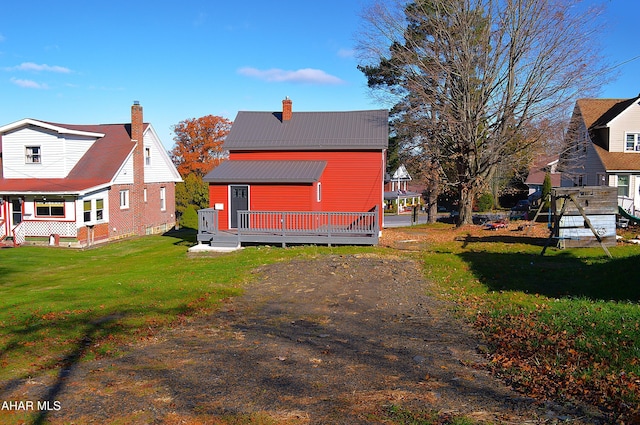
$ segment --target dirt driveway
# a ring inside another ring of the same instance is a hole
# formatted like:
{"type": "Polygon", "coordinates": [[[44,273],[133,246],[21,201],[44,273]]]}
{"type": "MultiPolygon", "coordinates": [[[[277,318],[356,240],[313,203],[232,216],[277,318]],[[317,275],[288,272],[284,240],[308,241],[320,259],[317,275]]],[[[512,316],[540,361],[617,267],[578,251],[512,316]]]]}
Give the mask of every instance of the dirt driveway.
{"type": "Polygon", "coordinates": [[[248,285],[244,295],[225,304],[218,313],[166,331],[120,358],[80,363],[59,381],[33,381],[13,390],[24,399],[34,399],[51,392],[51,385],[59,385],[55,396],[61,407],[40,417],[38,423],[70,424],[107,423],[145,424],[152,423],[186,424],[227,423],[348,424],[385,423],[385,405],[439,412],[441,418],[461,413],[475,420],[497,423],[554,423],[573,419],[552,405],[538,404],[509,390],[483,369],[484,359],[478,353],[479,339],[469,327],[451,315],[441,301],[427,295],[430,283],[424,280],[417,264],[404,258],[368,255],[325,256],[266,266],[256,270],[255,282],[248,285]]]}

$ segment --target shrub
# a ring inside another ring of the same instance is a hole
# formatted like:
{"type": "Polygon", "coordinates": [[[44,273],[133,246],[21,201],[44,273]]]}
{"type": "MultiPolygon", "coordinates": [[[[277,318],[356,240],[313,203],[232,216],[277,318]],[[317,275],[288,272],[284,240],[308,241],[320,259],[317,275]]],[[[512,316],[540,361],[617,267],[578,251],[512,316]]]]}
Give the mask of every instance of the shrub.
{"type": "Polygon", "coordinates": [[[484,193],[478,198],[477,203],[478,211],[482,212],[491,210],[493,207],[493,195],[489,193],[484,193]]]}
{"type": "Polygon", "coordinates": [[[198,229],[198,217],[197,212],[193,206],[190,205],[185,208],[184,214],[181,216],[180,223],[181,227],[184,227],[194,229],[198,229]]]}

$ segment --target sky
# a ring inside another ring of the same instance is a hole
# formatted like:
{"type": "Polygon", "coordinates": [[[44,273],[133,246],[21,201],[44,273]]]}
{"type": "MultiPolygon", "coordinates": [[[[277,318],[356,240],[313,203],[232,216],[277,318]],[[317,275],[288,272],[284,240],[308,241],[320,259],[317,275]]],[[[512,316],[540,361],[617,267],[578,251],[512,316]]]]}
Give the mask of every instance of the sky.
{"type": "MultiPolygon", "coordinates": [[[[125,123],[130,121],[130,106],[137,100],[144,108],[144,121],[151,123],[168,150],[174,145],[173,126],[184,120],[209,115],[217,115],[233,121],[238,111],[280,111],[284,97],[292,98],[294,111],[337,111],[387,108],[391,106],[377,102],[366,87],[366,80],[360,71],[354,49],[364,10],[371,2],[367,0],[292,0],[266,1],[156,0],[152,2],[112,0],[105,2],[70,0],[23,0],[4,2],[1,8],[0,33],[0,126],[26,118],[69,124],[125,123]]],[[[607,61],[616,66],[618,78],[601,89],[600,97],[629,98],[640,93],[640,44],[634,30],[640,13],[640,0],[604,0],[606,25],[600,39],[607,61]]]]}

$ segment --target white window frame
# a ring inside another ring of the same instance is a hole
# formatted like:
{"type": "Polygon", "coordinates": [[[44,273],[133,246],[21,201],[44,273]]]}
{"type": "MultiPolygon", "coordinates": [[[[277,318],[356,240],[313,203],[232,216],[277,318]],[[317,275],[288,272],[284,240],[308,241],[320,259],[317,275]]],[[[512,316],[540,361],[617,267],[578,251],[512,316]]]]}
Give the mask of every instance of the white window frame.
{"type": "Polygon", "coordinates": [[[92,208],[93,210],[92,200],[84,200],[83,203],[83,217],[84,223],[88,223],[92,222],[92,208]],[[87,211],[87,204],[89,209],[87,211]]]}
{"type": "Polygon", "coordinates": [[[623,196],[628,197],[630,192],[630,181],[631,183],[630,175],[626,174],[622,174],[624,175],[617,175],[617,180],[616,185],[618,189],[618,196],[623,196]],[[620,181],[622,177],[626,179],[626,185],[620,185],[620,181]],[[620,189],[626,187],[626,193],[621,193],[620,189]]]}
{"type": "Polygon", "coordinates": [[[166,211],[166,188],[164,187],[160,187],[160,207],[161,211],[166,211]]]}
{"type": "Polygon", "coordinates": [[[120,193],[120,209],[128,209],[129,207],[129,190],[127,189],[123,189],[125,190],[120,190],[119,195],[120,193]]]}
{"type": "Polygon", "coordinates": [[[100,221],[104,220],[104,198],[100,198],[95,200],[95,220],[99,222],[100,221]],[[98,203],[102,203],[102,207],[99,207],[98,203]]]}
{"type": "Polygon", "coordinates": [[[25,164],[41,164],[42,160],[42,151],[41,146],[37,145],[30,145],[25,147],[25,164]]]}
{"type": "Polygon", "coordinates": [[[145,166],[150,166],[151,164],[151,149],[150,147],[146,147],[144,148],[145,156],[145,166]]]}
{"type": "Polygon", "coordinates": [[[317,183],[316,194],[316,198],[317,202],[321,202],[322,198],[322,187],[321,182],[319,182],[317,183]]]}
{"type": "Polygon", "coordinates": [[[625,132],[624,151],[626,152],[640,152],[640,132],[625,132]],[[631,138],[633,140],[628,140],[631,138]]]}

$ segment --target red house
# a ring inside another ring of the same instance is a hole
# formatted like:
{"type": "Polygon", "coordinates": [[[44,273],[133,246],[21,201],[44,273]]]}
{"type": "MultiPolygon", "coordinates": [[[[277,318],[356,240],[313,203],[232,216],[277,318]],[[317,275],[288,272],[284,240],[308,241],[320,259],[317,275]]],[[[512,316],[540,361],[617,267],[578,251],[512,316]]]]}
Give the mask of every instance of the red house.
{"type": "Polygon", "coordinates": [[[385,164],[388,141],[388,110],[375,110],[336,112],[293,112],[291,99],[282,100],[282,112],[239,112],[225,141],[225,147],[229,152],[229,159],[205,176],[203,180],[209,183],[210,206],[217,212],[218,230],[238,229],[239,211],[341,212],[345,211],[360,212],[376,211],[378,223],[382,223],[385,164]]]}

